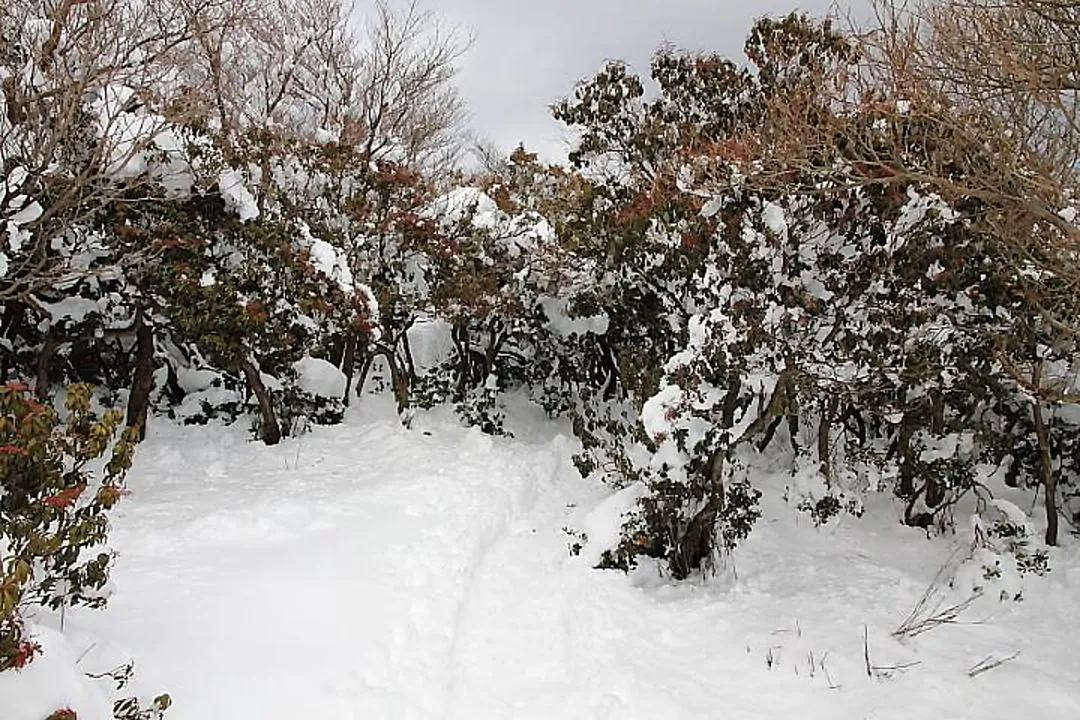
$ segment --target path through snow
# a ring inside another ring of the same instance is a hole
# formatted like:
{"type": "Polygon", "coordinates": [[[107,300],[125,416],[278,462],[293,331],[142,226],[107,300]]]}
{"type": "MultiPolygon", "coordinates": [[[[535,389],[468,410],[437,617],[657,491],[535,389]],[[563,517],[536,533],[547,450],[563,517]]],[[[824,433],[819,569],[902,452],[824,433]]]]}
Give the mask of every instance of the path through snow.
{"type": "Polygon", "coordinates": [[[943,628],[904,644],[888,636],[923,591],[949,547],[893,524],[886,508],[873,517],[816,530],[781,502],[769,503],[756,532],[737,556],[738,582],[727,575],[672,587],[647,570],[630,577],[593,571],[582,558],[569,558],[564,526],[581,527],[608,492],[578,479],[568,460],[572,443],[552,425],[534,423],[521,440],[493,439],[426,416],[408,431],[391,418],[373,419],[370,413],[270,449],[248,442],[241,428],[172,428],[163,423],[139,454],[128,498],[116,516],[113,540],[121,555],[114,576],[117,588],[108,610],[69,617],[69,634],[98,643],[82,662],[92,671],[109,658],[135,656],[140,692],[170,691],[175,701],[169,720],[449,719],[454,720],[696,718],[1055,719],[1080,718],[1080,667],[1074,611],[1080,592],[1080,565],[1075,544],[1055,556],[1056,572],[1033,588],[1025,603],[996,606],[986,624],[943,628]],[[875,664],[920,663],[890,678],[867,678],[862,629],[867,626],[875,664]],[[1021,651],[1016,661],[972,680],[965,670],[983,657],[1021,651]]]}

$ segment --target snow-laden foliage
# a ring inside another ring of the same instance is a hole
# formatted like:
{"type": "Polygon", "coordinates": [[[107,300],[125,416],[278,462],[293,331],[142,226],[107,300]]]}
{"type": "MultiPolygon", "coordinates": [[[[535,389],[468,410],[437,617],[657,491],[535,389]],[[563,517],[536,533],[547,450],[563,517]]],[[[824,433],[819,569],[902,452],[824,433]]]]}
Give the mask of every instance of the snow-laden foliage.
{"type": "Polygon", "coordinates": [[[954,505],[971,491],[985,498],[991,478],[1006,470],[1011,482],[1045,487],[1051,498],[1047,515],[1056,518],[1069,432],[1054,410],[1068,393],[1076,343],[1042,320],[1039,298],[1061,293],[1036,259],[1017,261],[978,198],[949,202],[915,178],[881,181],[872,166],[880,146],[903,139],[906,161],[931,171],[948,162],[955,178],[977,172],[989,158],[949,147],[950,126],[914,128],[914,112],[882,114],[879,103],[841,117],[826,100],[857,54],[830,26],[793,17],[759,22],[746,45],[755,74],[717,57],[663,52],[652,66],[660,97],[646,102],[641,82],[618,64],[609,66],[556,109],[557,115],[580,129],[582,140],[573,158],[593,180],[586,208],[566,234],[597,255],[599,273],[589,293],[600,294],[610,325],[603,339],[616,357],[622,405],[592,411],[582,424],[583,471],[602,470],[617,484],[642,483],[647,489],[606,564],[627,568],[640,553],[663,558],[674,577],[684,577],[745,536],[755,518],[756,491],[746,486],[745,458],[785,434],[799,491],[790,498],[823,523],[843,509],[858,513],[866,491],[887,488],[901,500],[903,521],[924,527],[949,525],[954,505]],[[816,122],[859,138],[824,147],[812,161],[774,154],[766,144],[773,98],[787,98],[816,122]]]}

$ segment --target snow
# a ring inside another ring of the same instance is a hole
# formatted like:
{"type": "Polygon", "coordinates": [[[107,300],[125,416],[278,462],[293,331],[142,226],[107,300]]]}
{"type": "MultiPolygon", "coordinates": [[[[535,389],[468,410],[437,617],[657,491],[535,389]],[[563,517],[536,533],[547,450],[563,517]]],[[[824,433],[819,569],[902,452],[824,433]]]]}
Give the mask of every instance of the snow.
{"type": "Polygon", "coordinates": [[[345,254],[326,241],[316,238],[312,238],[309,250],[312,262],[315,267],[338,285],[346,294],[351,294],[354,289],[353,277],[345,254]]]}
{"type": "Polygon", "coordinates": [[[316,397],[331,398],[340,398],[344,395],[347,381],[346,377],[338,368],[328,361],[308,356],[305,356],[292,365],[298,376],[298,385],[300,389],[316,397]]]}
{"type": "Polygon", "coordinates": [[[599,564],[604,551],[614,547],[619,542],[621,529],[629,514],[634,508],[638,500],[648,492],[644,483],[635,483],[628,487],[612,494],[596,506],[580,523],[584,546],[580,554],[581,562],[588,567],[594,567],[599,564]]]}
{"type": "Polygon", "coordinates": [[[771,202],[765,202],[762,212],[762,218],[767,228],[775,235],[780,238],[787,238],[788,225],[783,208],[776,204],[771,202]]]}
{"type": "Polygon", "coordinates": [[[669,384],[664,386],[655,394],[646,401],[641,412],[641,422],[649,436],[653,438],[661,437],[668,434],[673,428],[673,421],[676,416],[676,412],[684,399],[684,394],[680,386],[669,384]]]}
{"type": "Polygon", "coordinates": [[[544,297],[540,299],[540,304],[547,318],[546,327],[557,334],[565,337],[573,335],[583,335],[588,334],[603,335],[607,332],[609,325],[609,317],[602,312],[592,316],[571,317],[568,305],[569,299],[563,298],[544,297]]]}
{"type": "Polygon", "coordinates": [[[501,210],[495,200],[478,188],[472,187],[458,187],[435,199],[424,212],[425,216],[438,218],[444,227],[452,228],[468,219],[471,227],[491,233],[500,248],[511,257],[516,257],[535,248],[539,245],[553,241],[555,236],[554,227],[543,217],[534,213],[526,213],[512,216],[501,210]]]}
{"type": "Polygon", "coordinates": [[[65,319],[69,319],[76,324],[83,322],[90,314],[102,314],[103,300],[98,300],[76,296],[69,296],[55,303],[40,303],[41,307],[48,313],[54,325],[65,319]]]}
{"type": "Polygon", "coordinates": [[[472,221],[476,227],[491,227],[497,224],[499,219],[502,214],[494,200],[478,188],[470,187],[458,187],[433,201],[430,211],[430,216],[441,218],[443,222],[452,225],[460,222],[471,215],[472,221]]]}
{"type": "Polygon", "coordinates": [[[42,653],[20,671],[0,672],[0,707],[4,720],[42,720],[58,709],[68,707],[76,710],[81,720],[112,720],[111,703],[107,702],[101,691],[83,672],[78,663],[78,657],[82,651],[55,629],[39,625],[30,625],[27,629],[34,642],[41,646],[42,653]]]}
{"type": "Polygon", "coordinates": [[[759,526],[717,575],[672,585],[647,562],[630,576],[590,568],[641,488],[615,493],[595,480],[580,480],[568,459],[578,449],[566,428],[519,407],[508,416],[517,439],[491,438],[453,423],[450,412],[419,413],[405,430],[386,396],[365,396],[344,423],[269,448],[249,441],[244,424],[183,428],[155,418],[129,478],[132,493],[116,510],[112,541],[120,553],[108,610],[68,612],[63,637],[49,615],[34,619],[48,653],[22,672],[0,674],[2,720],[39,720],[58,705],[70,705],[82,720],[109,717],[77,673],[115,668],[104,658],[131,657],[136,661],[135,693],[171,693],[170,720],[345,718],[545,719],[873,718],[883,720],[1033,717],[1066,720],[1080,718],[1080,670],[1074,612],[1080,593],[1080,548],[1072,537],[1051,553],[1051,574],[1025,578],[1024,602],[987,600],[969,620],[901,641],[890,634],[907,616],[943,564],[968,542],[967,537],[927,539],[922,531],[900,526],[892,500],[871,496],[863,519],[844,517],[820,529],[780,498],[791,469],[759,457],[752,480],[766,490],[759,526]],[[1016,654],[1016,659],[972,679],[967,673],[980,659],[1016,654]],[[580,556],[569,554],[567,528],[588,535],[580,556]]]}
{"type": "Polygon", "coordinates": [[[234,169],[226,169],[220,173],[218,183],[219,189],[227,206],[243,220],[251,220],[258,216],[259,212],[255,197],[246,186],[243,174],[239,171],[234,169]]]}

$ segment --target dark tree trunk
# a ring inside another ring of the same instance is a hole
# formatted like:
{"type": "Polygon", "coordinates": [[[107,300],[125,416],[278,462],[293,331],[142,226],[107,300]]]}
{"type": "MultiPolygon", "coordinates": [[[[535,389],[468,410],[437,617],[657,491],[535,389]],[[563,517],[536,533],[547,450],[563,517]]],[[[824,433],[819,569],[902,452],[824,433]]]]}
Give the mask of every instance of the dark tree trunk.
{"type": "Polygon", "coordinates": [[[53,358],[62,346],[63,342],[55,337],[49,336],[44,343],[37,360],[35,394],[39,400],[46,401],[51,389],[51,371],[50,366],[53,358]]]}
{"type": "Polygon", "coordinates": [[[177,405],[182,402],[186,394],[184,390],[180,387],[176,370],[172,363],[166,360],[165,365],[167,372],[167,376],[164,387],[164,390],[172,404],[177,405]]]}
{"type": "Polygon", "coordinates": [[[898,433],[896,444],[896,458],[899,464],[899,497],[909,499],[916,494],[914,469],[912,467],[912,460],[911,440],[914,433],[915,422],[912,410],[903,415],[898,433]]]}
{"type": "Polygon", "coordinates": [[[757,445],[759,452],[764,452],[771,442],[775,435],[775,433],[781,423],[785,420],[785,416],[781,415],[773,419],[765,431],[762,438],[757,445]]]}
{"type": "Polygon", "coordinates": [[[834,396],[828,400],[823,408],[819,424],[817,441],[820,469],[821,474],[825,479],[827,485],[832,486],[833,480],[830,440],[831,434],[830,430],[838,405],[838,399],[834,396]]]}
{"type": "MultiPolygon", "coordinates": [[[[12,348],[15,344],[13,339],[18,332],[26,313],[25,305],[18,302],[12,301],[5,304],[0,336],[12,342],[12,348]]],[[[3,356],[2,369],[0,369],[0,382],[8,382],[14,360],[14,353],[3,350],[3,356]]]]}
{"type": "MultiPolygon", "coordinates": [[[[1056,478],[1053,467],[1048,431],[1042,413],[1042,404],[1037,401],[1032,404],[1032,415],[1038,442],[1039,456],[1040,478],[1044,490],[1047,527],[1045,535],[1045,541],[1048,546],[1056,546],[1058,542],[1058,516],[1056,478]]],[[[1041,378],[1036,377],[1036,383],[1041,378]]]]}
{"type": "Polygon", "coordinates": [[[135,429],[140,442],[145,436],[148,411],[153,384],[154,360],[154,339],[152,327],[146,321],[142,308],[136,312],[135,323],[136,344],[134,368],[127,410],[127,426],[135,429]]]}
{"type": "Polygon", "coordinates": [[[398,361],[393,348],[389,348],[384,354],[390,370],[392,386],[399,414],[403,416],[410,407],[410,389],[409,378],[404,369],[398,361]]]}
{"type": "Polygon", "coordinates": [[[417,376],[415,364],[408,335],[408,327],[402,332],[401,337],[402,347],[405,360],[405,364],[404,368],[407,373],[410,384],[415,380],[417,376]]]}
{"type": "Polygon", "coordinates": [[[244,360],[241,364],[241,368],[249,387],[256,396],[260,408],[261,424],[260,437],[266,445],[274,445],[281,441],[281,431],[275,414],[271,395],[262,380],[258,370],[250,360],[244,360]]]}
{"type": "Polygon", "coordinates": [[[346,351],[347,346],[354,333],[348,332],[337,334],[333,337],[328,358],[328,361],[343,371],[344,356],[346,351]]]}
{"type": "Polygon", "coordinates": [[[730,385],[722,407],[722,420],[724,427],[731,428],[734,424],[734,418],[741,387],[741,381],[737,379],[730,385]]]}
{"type": "Polygon", "coordinates": [[[459,324],[452,329],[452,337],[458,356],[458,374],[455,401],[459,402],[463,401],[467,393],[472,372],[471,344],[467,326],[459,324]]]}
{"type": "Polygon", "coordinates": [[[365,354],[361,369],[356,379],[355,392],[357,398],[362,398],[365,385],[366,385],[366,379],[370,373],[372,367],[377,356],[373,351],[365,354]]]}
{"type": "Polygon", "coordinates": [[[345,375],[346,381],[343,403],[347,408],[350,404],[351,390],[355,368],[357,338],[355,332],[348,332],[345,338],[341,362],[341,371],[345,375]]]}

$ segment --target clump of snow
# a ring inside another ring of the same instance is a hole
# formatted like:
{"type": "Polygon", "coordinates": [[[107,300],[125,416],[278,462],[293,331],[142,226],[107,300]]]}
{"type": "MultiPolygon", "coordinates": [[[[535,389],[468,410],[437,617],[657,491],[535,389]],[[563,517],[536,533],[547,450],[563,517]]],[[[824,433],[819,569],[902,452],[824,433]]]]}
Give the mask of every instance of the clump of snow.
{"type": "Polygon", "coordinates": [[[1016,504],[1002,498],[995,498],[990,500],[981,514],[982,521],[990,526],[1000,523],[1006,523],[1023,530],[1024,537],[1033,537],[1035,533],[1029,516],[1016,504]]]}
{"type": "Polygon", "coordinates": [[[258,204],[254,196],[246,185],[243,173],[235,169],[227,169],[220,172],[218,180],[218,186],[227,207],[244,221],[256,218],[259,214],[258,204]]]}
{"type": "Polygon", "coordinates": [[[343,372],[331,363],[325,360],[305,355],[292,366],[297,375],[297,383],[301,390],[313,396],[325,398],[340,398],[344,395],[347,380],[343,372]]]}
{"type": "Polygon", "coordinates": [[[474,223],[479,227],[490,227],[494,225],[501,212],[493,199],[477,187],[458,187],[438,198],[432,203],[431,212],[435,217],[441,218],[448,223],[458,223],[470,216],[474,223]]]}
{"type": "Polygon", "coordinates": [[[438,366],[452,357],[455,351],[455,347],[452,335],[453,326],[446,320],[439,318],[425,318],[412,325],[408,330],[408,339],[412,354],[414,365],[421,374],[438,366]]]}
{"type": "Polygon", "coordinates": [[[221,385],[224,378],[220,372],[214,370],[180,367],[176,371],[178,385],[186,393],[198,392],[214,386],[221,385]]]}
{"type": "Polygon", "coordinates": [[[44,625],[30,624],[27,629],[30,640],[41,646],[41,653],[23,669],[0,672],[0,715],[5,720],[42,720],[58,710],[67,708],[77,711],[79,720],[113,720],[112,705],[102,688],[86,675],[87,671],[79,665],[79,658],[84,652],[70,644],[68,637],[44,625]]]}
{"type": "Polygon", "coordinates": [[[619,543],[621,530],[629,515],[636,507],[638,502],[647,492],[647,487],[641,483],[635,483],[611,495],[593,509],[580,523],[580,528],[585,540],[583,548],[580,553],[581,560],[590,567],[594,567],[600,563],[604,552],[614,547],[619,543]]]}
{"type": "Polygon", "coordinates": [[[48,314],[53,325],[68,319],[77,324],[82,322],[91,314],[103,314],[103,306],[105,299],[93,299],[76,296],[71,296],[54,303],[39,303],[48,314]]]}
{"type": "Polygon", "coordinates": [[[788,225],[784,210],[782,207],[772,202],[765,202],[762,212],[762,218],[767,228],[775,235],[780,238],[786,238],[788,231],[788,225]]]}
{"type": "Polygon", "coordinates": [[[522,253],[554,240],[555,231],[546,218],[534,213],[526,213],[512,216],[500,209],[494,199],[478,188],[472,187],[458,187],[434,200],[425,211],[425,216],[438,218],[446,226],[453,226],[468,220],[471,227],[489,232],[496,241],[496,245],[511,257],[517,257],[522,253]]]}
{"type": "Polygon", "coordinates": [[[353,276],[346,257],[344,253],[326,241],[312,237],[310,242],[309,249],[311,261],[316,268],[332,280],[347,294],[351,294],[354,289],[353,276]]]}
{"type": "Polygon", "coordinates": [[[603,335],[607,332],[609,325],[609,317],[603,312],[590,316],[571,317],[569,310],[569,300],[565,298],[558,298],[548,297],[540,299],[540,304],[548,320],[546,327],[556,333],[562,336],[593,334],[598,335],[603,335]]]}
{"type": "Polygon", "coordinates": [[[379,324],[380,320],[380,309],[378,301],[371,287],[367,284],[357,283],[355,286],[355,292],[360,298],[364,306],[371,339],[376,341],[380,339],[382,330],[379,324]]]}
{"type": "Polygon", "coordinates": [[[331,131],[325,128],[318,128],[315,132],[314,138],[316,143],[322,145],[326,145],[338,142],[339,137],[337,133],[331,131]]]}

